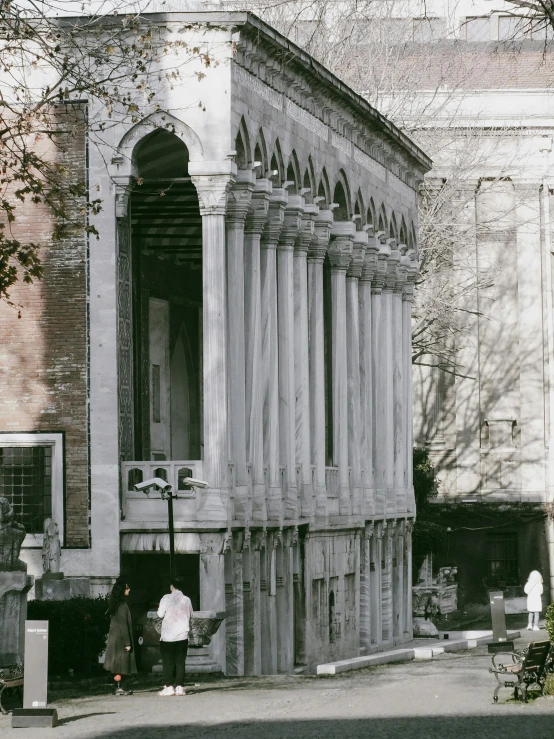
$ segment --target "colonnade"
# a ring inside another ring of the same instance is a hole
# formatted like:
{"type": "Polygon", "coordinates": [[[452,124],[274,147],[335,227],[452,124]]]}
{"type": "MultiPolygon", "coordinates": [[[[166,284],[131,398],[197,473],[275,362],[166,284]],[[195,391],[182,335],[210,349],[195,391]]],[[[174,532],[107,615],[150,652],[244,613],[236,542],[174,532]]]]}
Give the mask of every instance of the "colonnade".
{"type": "Polygon", "coordinates": [[[309,203],[249,171],[240,171],[234,182],[222,177],[192,176],[199,195],[203,226],[204,361],[204,473],[211,485],[203,503],[206,513],[224,518],[228,503],[223,491],[232,488],[231,518],[252,521],[288,521],[333,515],[367,517],[394,515],[411,510],[411,413],[411,301],[417,268],[413,251],[369,226],[357,231],[354,221],[334,221],[332,209],[309,203]],[[325,361],[331,361],[332,460],[325,459],[325,361]],[[331,319],[330,323],[331,355],[325,358],[324,313],[324,261],[329,256],[331,319]],[[228,459],[233,461],[233,481],[229,484],[228,459]]]}

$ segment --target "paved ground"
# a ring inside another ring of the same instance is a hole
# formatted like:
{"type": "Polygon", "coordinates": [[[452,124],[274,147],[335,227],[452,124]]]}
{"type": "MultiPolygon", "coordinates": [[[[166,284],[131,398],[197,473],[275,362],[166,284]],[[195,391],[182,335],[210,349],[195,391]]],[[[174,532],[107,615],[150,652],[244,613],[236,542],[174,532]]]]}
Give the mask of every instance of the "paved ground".
{"type": "MultiPolygon", "coordinates": [[[[224,679],[199,685],[183,698],[158,698],[153,688],[145,688],[128,697],[99,696],[56,701],[62,725],[53,730],[10,729],[10,718],[0,717],[0,735],[2,739],[10,734],[35,739],[50,734],[71,739],[242,739],[372,739],[393,738],[458,739],[505,738],[546,739],[554,736],[554,698],[544,697],[524,705],[510,701],[492,705],[494,678],[488,672],[490,657],[484,647],[468,652],[446,654],[432,661],[401,663],[328,678],[294,677],[224,679]]],[[[510,696],[505,689],[501,698],[510,696]]]]}

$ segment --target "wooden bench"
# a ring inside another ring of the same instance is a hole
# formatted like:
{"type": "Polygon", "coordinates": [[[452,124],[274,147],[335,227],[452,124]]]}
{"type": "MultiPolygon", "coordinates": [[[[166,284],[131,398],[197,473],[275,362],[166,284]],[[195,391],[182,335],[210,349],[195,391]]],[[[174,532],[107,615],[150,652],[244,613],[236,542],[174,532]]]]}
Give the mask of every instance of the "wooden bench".
{"type": "Polygon", "coordinates": [[[3,667],[0,667],[0,710],[3,715],[10,713],[4,707],[2,700],[3,695],[5,690],[16,689],[22,689],[24,682],[23,666],[19,664],[14,664],[3,667]]]}
{"type": "Polygon", "coordinates": [[[548,660],[551,648],[550,640],[531,643],[523,652],[497,652],[492,658],[493,666],[488,670],[496,676],[498,684],[495,689],[492,702],[498,703],[498,694],[501,687],[513,688],[514,699],[520,697],[525,703],[527,699],[527,691],[531,685],[537,686],[543,695],[544,690],[548,660]],[[510,661],[506,664],[508,656],[510,661]],[[499,662],[501,658],[505,662],[499,662]]]}

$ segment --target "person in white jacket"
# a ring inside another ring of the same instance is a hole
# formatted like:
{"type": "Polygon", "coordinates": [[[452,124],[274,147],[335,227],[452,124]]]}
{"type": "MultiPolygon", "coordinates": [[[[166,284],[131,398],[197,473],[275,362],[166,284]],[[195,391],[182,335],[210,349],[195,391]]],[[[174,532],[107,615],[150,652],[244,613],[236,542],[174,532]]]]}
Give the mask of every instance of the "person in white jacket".
{"type": "Polygon", "coordinates": [[[160,645],[163,669],[164,689],[157,694],[161,696],[181,696],[185,695],[183,686],[185,673],[185,666],[188,649],[188,638],[191,619],[193,612],[191,600],[182,591],[183,585],[179,579],[172,578],[170,582],[170,593],[163,596],[160,602],[158,610],[158,617],[162,618],[160,645]]]}
{"type": "Polygon", "coordinates": [[[542,610],[543,579],[540,573],[536,570],[531,572],[523,591],[527,594],[527,609],[529,614],[527,630],[539,631],[539,615],[542,610]]]}

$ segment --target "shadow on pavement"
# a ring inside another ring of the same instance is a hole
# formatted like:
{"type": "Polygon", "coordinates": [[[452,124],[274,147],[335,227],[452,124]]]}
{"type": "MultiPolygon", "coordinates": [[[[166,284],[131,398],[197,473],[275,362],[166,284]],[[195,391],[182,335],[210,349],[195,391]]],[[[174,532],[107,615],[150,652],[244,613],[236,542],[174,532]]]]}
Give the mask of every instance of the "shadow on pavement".
{"type": "Polygon", "coordinates": [[[504,739],[548,739],[554,735],[554,713],[539,715],[492,715],[419,717],[311,720],[267,721],[248,720],[206,725],[188,724],[184,712],[182,725],[163,725],[157,724],[134,725],[125,730],[103,731],[96,733],[86,733],[86,737],[102,739],[199,739],[229,739],[234,736],[240,739],[483,739],[498,736],[504,739]]]}
{"type": "Polygon", "coordinates": [[[93,712],[86,714],[82,714],[69,717],[65,718],[58,719],[58,725],[62,725],[71,723],[80,720],[96,716],[111,715],[115,715],[116,712],[93,712]]]}

